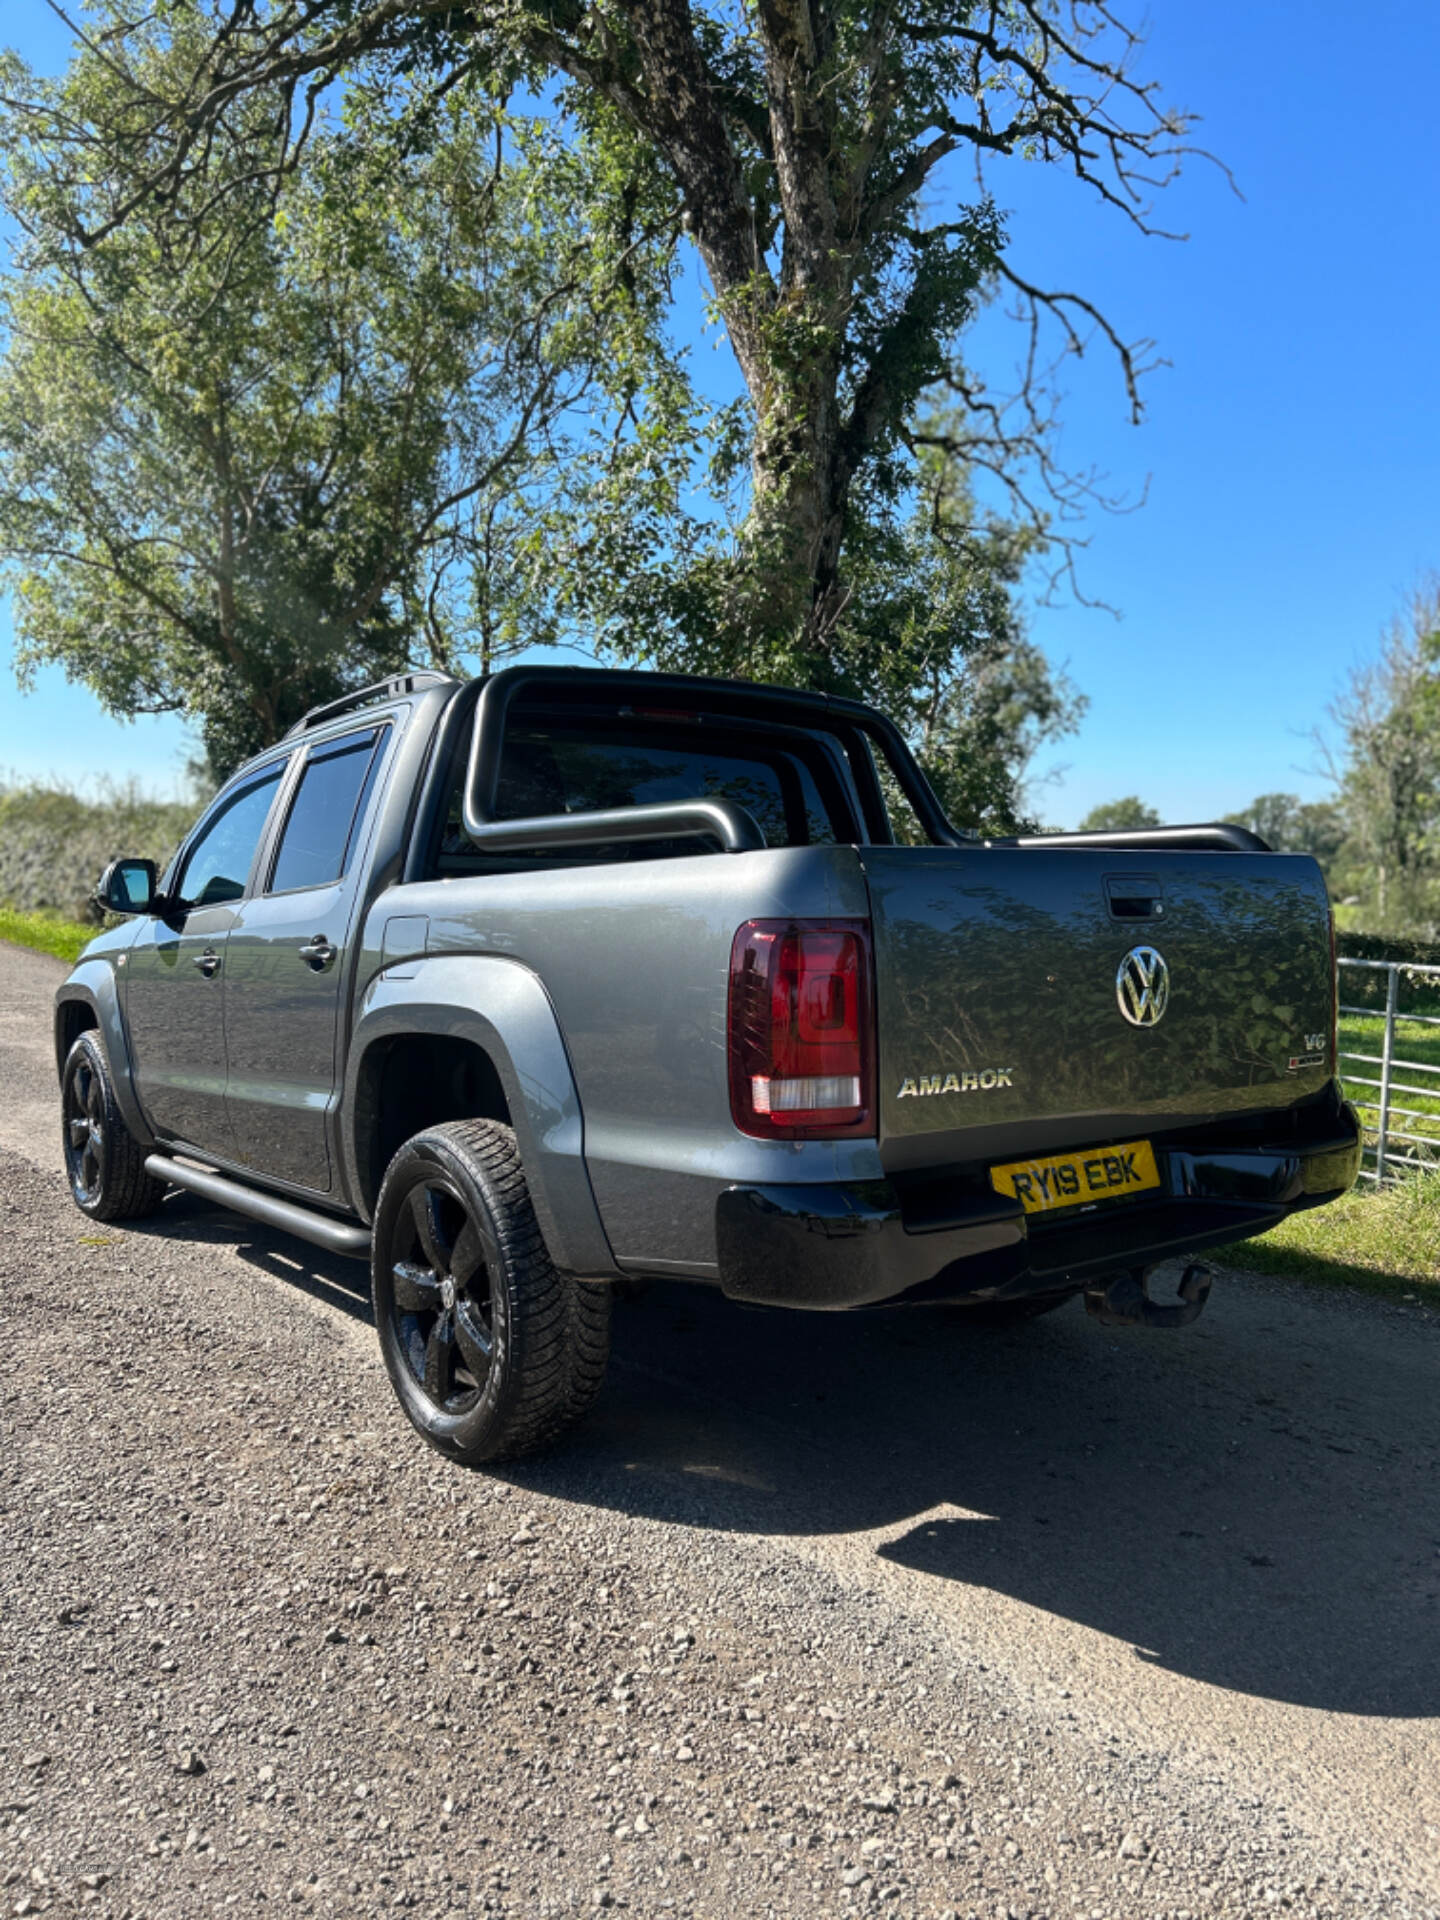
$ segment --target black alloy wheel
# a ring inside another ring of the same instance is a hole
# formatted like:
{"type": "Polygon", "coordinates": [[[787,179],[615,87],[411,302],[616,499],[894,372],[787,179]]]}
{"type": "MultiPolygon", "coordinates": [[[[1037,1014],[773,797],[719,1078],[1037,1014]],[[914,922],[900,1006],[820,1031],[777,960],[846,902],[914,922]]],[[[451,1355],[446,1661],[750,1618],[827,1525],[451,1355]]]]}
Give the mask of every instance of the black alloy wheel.
{"type": "Polygon", "coordinates": [[[108,1065],[98,1034],[88,1029],[79,1035],[67,1056],[62,1073],[62,1142],[67,1175],[74,1203],[91,1218],[105,1222],[143,1216],[158,1208],[166,1186],[145,1170],[145,1150],[130,1132],[116,1101],[108,1065]]]}
{"type": "Polygon", "coordinates": [[[477,1405],[490,1370],[494,1347],[492,1279],[499,1265],[498,1248],[487,1224],[472,1213],[454,1181],[438,1169],[410,1189],[391,1244],[391,1266],[397,1342],[417,1384],[438,1412],[458,1416],[477,1405]]]}
{"type": "Polygon", "coordinates": [[[97,1069],[83,1049],[64,1087],[62,1098],[66,1165],[74,1198],[83,1208],[99,1202],[103,1188],[105,1133],[105,1107],[103,1086],[97,1069]]]}
{"type": "Polygon", "coordinates": [[[556,1270],[536,1219],[513,1131],[497,1121],[448,1121],[414,1136],[394,1155],[379,1192],[372,1231],[372,1300],[383,1359],[402,1406],[417,1430],[439,1450],[472,1466],[525,1454],[548,1444],[583,1412],[600,1390],[609,1353],[610,1289],[556,1270]]]}

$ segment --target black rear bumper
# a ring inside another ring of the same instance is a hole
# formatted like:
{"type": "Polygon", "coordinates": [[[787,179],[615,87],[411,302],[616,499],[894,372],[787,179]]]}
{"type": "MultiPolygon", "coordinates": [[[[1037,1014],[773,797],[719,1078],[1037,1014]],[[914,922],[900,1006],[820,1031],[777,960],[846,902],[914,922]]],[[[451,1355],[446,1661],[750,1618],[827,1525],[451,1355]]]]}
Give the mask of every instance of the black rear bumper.
{"type": "Polygon", "coordinates": [[[731,1187],[716,1203],[721,1288],[732,1298],[758,1304],[834,1310],[885,1304],[973,1304],[1079,1290],[1098,1276],[1254,1237],[1289,1215],[1334,1199],[1353,1186],[1359,1170],[1362,1138],[1355,1110],[1335,1097],[1298,1116],[1293,1110],[1273,1117],[1272,1139],[1251,1119],[1229,1139],[1215,1126],[1154,1136],[1163,1187],[1152,1196],[1098,1203],[1048,1216],[1027,1216],[1013,1199],[988,1190],[983,1167],[939,1170],[917,1179],[838,1185],[772,1185],[731,1187]]]}

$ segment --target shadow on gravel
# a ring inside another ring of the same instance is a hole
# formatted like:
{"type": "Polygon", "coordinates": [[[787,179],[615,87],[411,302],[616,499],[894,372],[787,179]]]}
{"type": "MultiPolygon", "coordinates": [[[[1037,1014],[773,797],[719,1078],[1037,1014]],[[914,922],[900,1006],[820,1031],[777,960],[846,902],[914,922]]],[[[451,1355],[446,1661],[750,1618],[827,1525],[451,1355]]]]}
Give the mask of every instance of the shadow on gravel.
{"type": "Polygon", "coordinates": [[[557,1456],[506,1471],[513,1483],[574,1501],[691,1525],[772,1535],[886,1531],[875,1554],[932,1580],[1001,1593],[1130,1643],[1137,1657],[1220,1687],[1333,1711],[1416,1717],[1440,1713],[1440,1513],[1434,1447],[1438,1351],[1429,1338],[1407,1355],[1405,1326],[1330,1307],[1297,1310],[1282,1297],[1230,1284],[1205,1323],[1176,1335],[1098,1330],[1076,1305],[1012,1333],[979,1332],[955,1314],[802,1315],[743,1310],[704,1290],[661,1285],[637,1307],[617,1310],[614,1368],[604,1397],[573,1442],[557,1456]]]}
{"type": "MultiPolygon", "coordinates": [[[[874,1554],[929,1581],[1002,1594],[1127,1642],[1137,1658],[1223,1688],[1331,1711],[1414,1718],[1440,1714],[1440,1495],[1434,1438],[1440,1350],[1431,1330],[1371,1308],[1252,1290],[1227,1277],[1205,1321],[1176,1335],[1098,1330],[1076,1305],[1011,1332],[984,1332],[945,1312],[813,1316],[739,1308],[706,1289],[664,1285],[616,1312],[614,1362],[602,1400],[569,1444],[552,1456],[500,1471],[518,1488],[692,1527],[770,1536],[875,1533],[874,1554]]],[[[367,1269],[179,1194],[133,1231],[231,1249],[267,1275],[362,1321],[369,1321],[367,1269]]],[[[395,1447],[417,1445],[395,1409],[395,1447]]]]}
{"type": "Polygon", "coordinates": [[[369,1272],[367,1263],[330,1254],[288,1235],[218,1208],[197,1196],[173,1189],[156,1215],[126,1223],[126,1234],[225,1248],[273,1278],[360,1321],[371,1323],[369,1272]]]}

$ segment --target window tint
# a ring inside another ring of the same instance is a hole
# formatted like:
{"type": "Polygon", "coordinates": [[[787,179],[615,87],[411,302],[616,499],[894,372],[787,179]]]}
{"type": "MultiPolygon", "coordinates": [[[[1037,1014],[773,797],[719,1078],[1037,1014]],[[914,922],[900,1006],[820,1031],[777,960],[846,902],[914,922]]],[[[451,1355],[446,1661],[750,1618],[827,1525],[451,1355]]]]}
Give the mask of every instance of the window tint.
{"type": "Polygon", "coordinates": [[[286,763],[280,762],[267,769],[261,777],[225,800],[187,853],[178,888],[179,895],[191,906],[215,905],[242,897],[264,826],[286,763]]]}
{"type": "MultiPolygon", "coordinates": [[[[506,735],[496,798],[497,817],[510,819],[626,807],[694,797],[724,797],[746,808],[759,823],[770,846],[834,843],[837,833],[834,803],[827,805],[808,759],[777,743],[753,747],[742,735],[726,734],[704,745],[690,739],[676,745],[676,728],[661,734],[638,730],[568,732],[556,727],[520,725],[506,735]]],[[[458,872],[534,865],[537,857],[520,853],[490,853],[474,847],[463,829],[461,805],[464,764],[462,755],[450,794],[437,871],[458,872]]],[[[542,864],[598,864],[696,853],[704,843],[693,836],[678,839],[576,848],[540,858],[542,864]]],[[[827,793],[836,783],[821,767],[827,793]]]]}
{"type": "Polygon", "coordinates": [[[748,754],[727,743],[723,749],[666,743],[642,736],[569,735],[547,730],[519,728],[506,739],[495,808],[500,819],[635,806],[702,797],[726,797],[752,812],[771,846],[834,840],[834,833],[808,768],[798,758],[778,750],[748,754]]]}
{"type": "Polygon", "coordinates": [[[377,749],[377,731],[372,729],[313,750],[301,775],[283,832],[269,890],[277,893],[331,884],[344,874],[380,755],[377,749]]]}

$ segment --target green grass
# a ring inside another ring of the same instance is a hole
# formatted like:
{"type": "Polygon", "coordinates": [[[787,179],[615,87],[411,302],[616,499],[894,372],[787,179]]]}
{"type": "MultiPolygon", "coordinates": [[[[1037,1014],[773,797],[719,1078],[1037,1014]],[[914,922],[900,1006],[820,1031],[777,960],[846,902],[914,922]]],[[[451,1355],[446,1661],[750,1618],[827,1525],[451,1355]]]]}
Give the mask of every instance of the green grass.
{"type": "MultiPolygon", "coordinates": [[[[1434,1138],[1436,1159],[1440,1163],[1440,1029],[1399,1016],[1395,1024],[1394,1059],[1414,1066],[1394,1065],[1391,1080],[1400,1084],[1392,1090],[1390,1128],[1420,1138],[1396,1143],[1398,1152],[1427,1157],[1430,1150],[1420,1142],[1434,1138]],[[1436,1069],[1434,1074],[1416,1070],[1422,1066],[1436,1069]],[[1414,1092],[1415,1088],[1433,1088],[1433,1092],[1414,1092]]],[[[1345,1016],[1341,1023],[1341,1071],[1349,1096],[1361,1109],[1362,1119],[1372,1127],[1378,1118],[1373,1103],[1379,1099],[1379,1087],[1362,1082],[1380,1080],[1381,1070],[1377,1063],[1383,1049],[1384,1017],[1345,1016]],[[1371,1056],[1366,1060],[1345,1059],[1346,1052],[1371,1056]]]]}
{"type": "MultiPolygon", "coordinates": [[[[1224,1255],[1237,1267],[1440,1306],[1440,1179],[1424,1173],[1408,1175],[1379,1191],[1368,1180],[1338,1202],[1291,1218],[1261,1238],[1234,1246],[1224,1255]]],[[[1358,1104],[1378,1099],[1378,1087],[1362,1084],[1358,1076],[1378,1082],[1384,1030],[1384,1018],[1347,1015],[1341,1020],[1341,1066],[1350,1096],[1358,1104]],[[1346,1052],[1374,1056],[1369,1062],[1344,1059],[1346,1052]]],[[[1392,1127],[1435,1142],[1435,1159],[1440,1173],[1440,1075],[1436,1074],[1433,1094],[1395,1090],[1392,1096],[1392,1127]]],[[[1399,1060],[1440,1068],[1440,1029],[1403,1018],[1396,1022],[1395,1053],[1399,1060]]],[[[1432,1077],[1411,1067],[1396,1066],[1392,1078],[1409,1087],[1428,1087],[1432,1077]]],[[[1426,1156],[1430,1149],[1414,1140],[1396,1143],[1398,1151],[1426,1156]]],[[[1372,1105],[1362,1106],[1362,1120],[1373,1126],[1377,1116],[1372,1105]]]]}
{"type": "Polygon", "coordinates": [[[76,922],[53,913],[40,911],[24,912],[0,906],[0,939],[31,948],[73,963],[98,930],[95,926],[76,922]]]}
{"type": "Polygon", "coordinates": [[[1349,1287],[1398,1299],[1413,1299],[1440,1308],[1440,1177],[1414,1175],[1376,1192],[1369,1182],[1327,1206],[1294,1216],[1263,1237],[1234,1245],[1215,1257],[1236,1267],[1326,1285],[1349,1287]]]}

